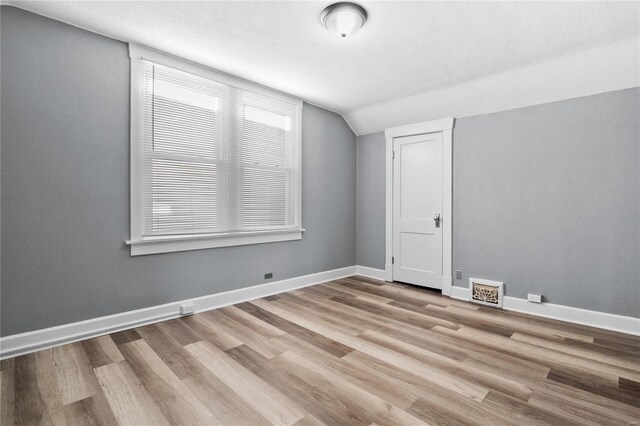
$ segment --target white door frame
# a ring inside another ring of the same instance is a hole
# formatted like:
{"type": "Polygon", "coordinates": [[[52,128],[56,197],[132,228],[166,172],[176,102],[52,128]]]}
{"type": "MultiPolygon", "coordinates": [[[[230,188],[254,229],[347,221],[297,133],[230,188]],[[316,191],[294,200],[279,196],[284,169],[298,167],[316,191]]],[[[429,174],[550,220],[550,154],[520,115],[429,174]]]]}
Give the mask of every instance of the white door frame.
{"type": "Polygon", "coordinates": [[[452,199],[452,132],[455,120],[453,117],[443,119],[389,128],[385,130],[386,146],[386,241],[385,268],[385,281],[393,281],[392,257],[393,253],[393,138],[441,132],[443,136],[442,141],[443,145],[442,149],[443,195],[442,227],[443,249],[443,261],[442,294],[450,297],[452,284],[452,199]]]}

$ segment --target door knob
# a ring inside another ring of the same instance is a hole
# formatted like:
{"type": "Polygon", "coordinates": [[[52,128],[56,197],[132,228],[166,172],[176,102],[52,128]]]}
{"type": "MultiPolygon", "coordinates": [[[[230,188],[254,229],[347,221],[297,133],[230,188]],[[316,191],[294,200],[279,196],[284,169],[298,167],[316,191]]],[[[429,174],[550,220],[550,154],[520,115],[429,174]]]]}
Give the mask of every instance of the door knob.
{"type": "Polygon", "coordinates": [[[439,213],[438,213],[434,215],[435,226],[436,228],[440,228],[440,225],[441,217],[439,213]]]}

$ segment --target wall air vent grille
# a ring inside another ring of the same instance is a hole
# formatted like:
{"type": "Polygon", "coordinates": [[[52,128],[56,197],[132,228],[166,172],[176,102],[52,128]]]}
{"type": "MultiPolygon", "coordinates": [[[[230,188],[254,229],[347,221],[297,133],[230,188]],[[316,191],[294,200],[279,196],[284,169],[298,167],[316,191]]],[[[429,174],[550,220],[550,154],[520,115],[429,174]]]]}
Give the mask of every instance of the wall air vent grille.
{"type": "Polygon", "coordinates": [[[495,307],[503,307],[503,293],[504,282],[499,282],[474,278],[470,278],[469,282],[471,298],[472,302],[495,307]]]}

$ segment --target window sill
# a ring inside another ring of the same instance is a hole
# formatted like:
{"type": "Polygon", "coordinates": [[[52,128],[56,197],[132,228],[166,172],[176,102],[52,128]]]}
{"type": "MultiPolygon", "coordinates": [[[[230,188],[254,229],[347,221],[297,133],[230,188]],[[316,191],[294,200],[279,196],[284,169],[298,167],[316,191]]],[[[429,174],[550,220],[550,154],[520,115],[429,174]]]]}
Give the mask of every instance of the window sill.
{"type": "Polygon", "coordinates": [[[245,245],[286,241],[301,240],[304,229],[288,229],[290,230],[267,231],[248,232],[212,235],[188,235],[153,237],[143,239],[126,241],[125,243],[130,246],[132,256],[174,252],[245,245]]]}

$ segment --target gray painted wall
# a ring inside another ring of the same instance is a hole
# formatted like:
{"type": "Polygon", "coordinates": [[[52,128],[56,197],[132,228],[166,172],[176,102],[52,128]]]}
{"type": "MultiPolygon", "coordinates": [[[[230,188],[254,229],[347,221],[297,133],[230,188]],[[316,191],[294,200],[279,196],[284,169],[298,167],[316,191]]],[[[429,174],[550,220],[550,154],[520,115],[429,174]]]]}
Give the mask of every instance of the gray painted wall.
{"type": "Polygon", "coordinates": [[[123,242],[129,238],[129,60],[126,44],[14,8],[3,6],[1,20],[1,97],[1,199],[2,230],[1,332],[3,336],[263,283],[263,274],[273,271],[274,281],[356,264],[356,215],[355,136],[340,116],[307,104],[303,108],[303,225],[307,230],[300,241],[133,257],[123,242]]]}
{"type": "MultiPolygon", "coordinates": [[[[528,292],[543,294],[548,302],[631,316],[640,317],[640,88],[625,90],[457,120],[454,130],[454,224],[453,256],[454,269],[463,270],[463,279],[455,281],[454,285],[467,287],[469,276],[504,281],[506,295],[525,298],[528,292]]],[[[384,134],[378,133],[358,138],[358,191],[368,195],[358,198],[358,213],[379,208],[379,202],[384,196],[384,134]],[[360,167],[380,176],[361,176],[360,167]]],[[[384,228],[384,213],[358,225],[358,260],[360,265],[384,269],[384,236],[371,240],[367,234],[378,235],[384,228]]]]}
{"type": "Polygon", "coordinates": [[[463,271],[463,281],[456,281],[455,285],[468,286],[468,276],[505,281],[505,295],[525,298],[528,292],[545,295],[545,301],[606,312],[640,317],[640,88],[625,90],[487,115],[465,118],[456,122],[454,134],[454,269],[463,271]]]}
{"type": "Polygon", "coordinates": [[[385,138],[383,132],[357,137],[357,166],[356,170],[357,204],[357,265],[380,269],[385,269],[385,138]]]}

